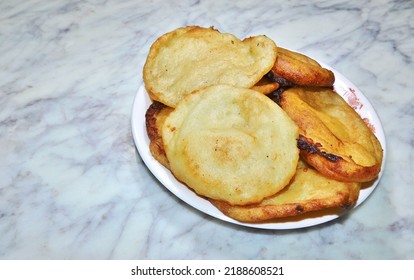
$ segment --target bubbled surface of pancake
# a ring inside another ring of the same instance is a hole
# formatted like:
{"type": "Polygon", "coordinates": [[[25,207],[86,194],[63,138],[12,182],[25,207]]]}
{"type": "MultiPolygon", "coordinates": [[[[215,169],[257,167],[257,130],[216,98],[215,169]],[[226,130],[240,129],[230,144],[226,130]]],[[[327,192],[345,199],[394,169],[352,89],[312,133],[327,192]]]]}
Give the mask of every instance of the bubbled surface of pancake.
{"type": "Polygon", "coordinates": [[[295,172],[298,160],[298,149],[295,144],[298,136],[298,129],[291,119],[273,102],[261,93],[252,90],[222,85],[209,87],[187,96],[166,119],[162,129],[162,137],[166,154],[173,174],[200,195],[217,200],[221,200],[233,205],[241,205],[260,202],[265,198],[276,193],[286,186],[295,172]]]}
{"type": "Polygon", "coordinates": [[[159,101],[171,107],[175,107],[182,98],[192,92],[210,85],[225,84],[249,88],[255,85],[272,67],[276,60],[277,48],[274,42],[267,37],[262,35],[249,38],[242,41],[233,35],[220,32],[214,29],[190,26],[177,29],[158,38],[151,47],[144,66],[143,75],[145,86],[152,99],[159,101]]]}

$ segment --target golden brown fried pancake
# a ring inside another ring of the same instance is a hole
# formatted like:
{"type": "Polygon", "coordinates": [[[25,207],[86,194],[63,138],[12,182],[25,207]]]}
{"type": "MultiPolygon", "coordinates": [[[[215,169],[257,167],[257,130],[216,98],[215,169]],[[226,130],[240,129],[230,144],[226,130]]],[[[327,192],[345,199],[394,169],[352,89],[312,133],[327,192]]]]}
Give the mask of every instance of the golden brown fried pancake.
{"type": "Polygon", "coordinates": [[[169,164],[165,152],[161,134],[161,129],[166,117],[173,111],[173,109],[159,102],[156,101],[151,104],[147,110],[145,115],[146,123],[146,128],[147,132],[150,142],[149,147],[151,153],[157,161],[167,168],[169,168],[169,164]]]}
{"type": "Polygon", "coordinates": [[[232,206],[225,202],[214,200],[209,201],[226,215],[242,222],[261,222],[277,218],[281,218],[294,216],[318,210],[336,208],[349,208],[355,205],[359,196],[360,187],[360,183],[355,183],[339,182],[325,177],[302,161],[300,159],[296,173],[289,185],[277,194],[264,200],[258,204],[243,206],[232,206]]]}
{"type": "Polygon", "coordinates": [[[271,39],[262,35],[241,40],[230,34],[220,32],[212,28],[205,28],[194,26],[190,26],[177,29],[163,35],[154,42],[150,49],[143,71],[143,79],[147,90],[151,98],[174,108],[183,97],[194,91],[210,85],[225,84],[248,88],[253,86],[271,69],[275,62],[277,54],[277,46],[271,39]]]}
{"type": "Polygon", "coordinates": [[[165,120],[162,130],[162,138],[170,169],[176,178],[188,186],[201,196],[224,201],[232,205],[243,205],[260,202],[266,197],[273,195],[287,185],[296,170],[299,154],[296,145],[298,134],[297,127],[284,111],[266,96],[256,91],[224,85],[219,85],[206,88],[187,96],[178,105],[165,120]]]}
{"type": "Polygon", "coordinates": [[[350,182],[365,182],[373,180],[379,174],[382,162],[383,152],[380,142],[357,113],[333,90],[322,88],[292,88],[285,91],[280,98],[280,105],[299,127],[301,136],[298,141],[301,156],[312,166],[326,176],[333,179],[350,182]]]}
{"type": "Polygon", "coordinates": [[[281,78],[281,82],[285,80],[295,85],[306,86],[314,86],[329,87],[333,85],[335,80],[335,77],[332,71],[322,67],[319,63],[305,55],[282,48],[278,47],[278,53],[276,61],[271,71],[276,79],[281,78]]]}

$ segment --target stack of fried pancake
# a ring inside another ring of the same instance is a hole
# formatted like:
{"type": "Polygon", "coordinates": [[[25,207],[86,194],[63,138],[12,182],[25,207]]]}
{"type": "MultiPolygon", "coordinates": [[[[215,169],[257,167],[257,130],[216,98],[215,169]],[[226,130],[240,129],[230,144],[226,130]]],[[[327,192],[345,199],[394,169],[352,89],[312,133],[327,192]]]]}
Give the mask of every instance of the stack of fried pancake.
{"type": "Polygon", "coordinates": [[[362,182],[373,180],[379,174],[382,162],[382,148],[378,140],[362,119],[333,89],[335,78],[333,73],[305,55],[278,47],[270,38],[262,35],[240,40],[233,35],[222,33],[212,28],[190,26],[177,29],[163,35],[151,46],[143,71],[144,85],[153,102],[146,112],[146,126],[150,142],[150,150],[155,159],[171,171],[176,178],[200,196],[207,199],[227,216],[243,222],[263,222],[278,218],[293,216],[317,210],[349,208],[356,204],[362,182]]]}

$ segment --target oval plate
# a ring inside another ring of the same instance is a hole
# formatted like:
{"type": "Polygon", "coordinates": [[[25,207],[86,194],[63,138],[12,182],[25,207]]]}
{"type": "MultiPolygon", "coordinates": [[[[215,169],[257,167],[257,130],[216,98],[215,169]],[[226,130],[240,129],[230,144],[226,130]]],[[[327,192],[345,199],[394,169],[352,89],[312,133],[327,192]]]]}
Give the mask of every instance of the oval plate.
{"type": "MultiPolygon", "coordinates": [[[[193,207],[207,214],[224,221],[239,225],[256,228],[267,229],[292,229],[308,227],[328,222],[339,217],[349,211],[319,211],[289,218],[275,219],[270,222],[256,223],[243,223],[226,216],[215,207],[207,200],[197,195],[187,187],[175,179],[171,172],[154,159],[149,149],[149,139],[147,135],[145,121],[145,112],[152,102],[145,89],[144,85],[141,85],[135,97],[132,112],[132,131],[135,144],[141,157],[148,168],[161,183],[176,196],[193,207]]],[[[377,186],[383,173],[386,154],[386,143],[383,128],[379,118],[371,104],[358,88],[341,74],[327,65],[319,63],[324,67],[334,72],[335,76],[335,81],[334,88],[337,93],[342,96],[347,103],[357,111],[359,115],[363,118],[374,132],[381,144],[384,151],[384,156],[381,171],[377,179],[364,185],[360,192],[359,198],[354,208],[358,206],[367,199],[377,186]]]]}

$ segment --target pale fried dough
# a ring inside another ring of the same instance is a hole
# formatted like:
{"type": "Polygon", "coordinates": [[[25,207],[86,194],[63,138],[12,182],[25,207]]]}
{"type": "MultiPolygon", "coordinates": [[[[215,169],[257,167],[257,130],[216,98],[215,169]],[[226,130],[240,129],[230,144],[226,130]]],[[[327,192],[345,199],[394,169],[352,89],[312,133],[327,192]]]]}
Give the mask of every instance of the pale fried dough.
{"type": "Polygon", "coordinates": [[[277,54],[277,46],[271,39],[262,35],[240,40],[233,35],[220,32],[212,28],[205,28],[194,26],[190,26],[177,29],[166,34],[157,39],[151,47],[144,67],[143,74],[145,86],[151,98],[174,108],[183,97],[194,91],[210,85],[225,84],[248,88],[253,86],[271,69],[275,62],[277,54]]]}
{"type": "Polygon", "coordinates": [[[162,138],[170,169],[177,179],[183,182],[201,196],[224,201],[232,205],[245,205],[251,203],[257,203],[281,190],[289,181],[295,172],[298,159],[298,149],[295,144],[298,134],[297,127],[281,108],[264,95],[253,90],[223,85],[219,85],[206,88],[187,96],[166,119],[162,128],[162,138]]]}
{"type": "Polygon", "coordinates": [[[332,71],[322,67],[318,62],[305,55],[282,48],[278,47],[278,53],[276,61],[271,71],[276,81],[281,82],[284,80],[291,84],[303,86],[316,86],[329,87],[333,85],[335,80],[335,77],[332,71]]]}
{"type": "Polygon", "coordinates": [[[289,185],[277,194],[264,200],[258,204],[243,206],[232,206],[225,202],[214,200],[209,201],[226,215],[237,220],[244,222],[263,222],[271,219],[289,217],[303,214],[309,212],[333,208],[349,208],[355,205],[359,196],[360,187],[360,183],[351,183],[339,182],[325,177],[302,161],[303,160],[299,160],[296,173],[289,185]]]}
{"type": "Polygon", "coordinates": [[[383,152],[380,142],[357,113],[333,90],[320,88],[292,88],[287,90],[281,95],[280,102],[281,106],[299,127],[301,136],[298,141],[298,146],[301,150],[301,156],[311,165],[328,177],[341,181],[356,182],[364,182],[373,180],[379,174],[382,162],[383,152]]]}

